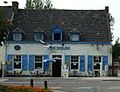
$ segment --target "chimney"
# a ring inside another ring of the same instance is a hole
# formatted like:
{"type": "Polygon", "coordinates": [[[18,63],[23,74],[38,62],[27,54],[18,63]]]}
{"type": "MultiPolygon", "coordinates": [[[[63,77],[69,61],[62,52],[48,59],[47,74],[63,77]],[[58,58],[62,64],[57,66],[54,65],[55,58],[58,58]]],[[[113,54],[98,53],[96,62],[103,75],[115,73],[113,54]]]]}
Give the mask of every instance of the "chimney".
{"type": "Polygon", "coordinates": [[[17,15],[18,9],[18,5],[20,4],[16,1],[12,1],[12,8],[15,15],[17,15]]]}
{"type": "Polygon", "coordinates": [[[105,6],[105,12],[109,13],[109,6],[105,6]]]}

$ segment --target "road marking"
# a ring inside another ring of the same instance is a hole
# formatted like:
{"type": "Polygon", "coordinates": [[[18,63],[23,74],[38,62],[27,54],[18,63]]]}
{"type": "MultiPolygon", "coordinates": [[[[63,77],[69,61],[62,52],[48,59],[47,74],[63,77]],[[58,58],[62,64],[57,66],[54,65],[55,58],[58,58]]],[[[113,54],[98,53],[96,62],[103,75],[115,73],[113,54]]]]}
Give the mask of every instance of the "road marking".
{"type": "Polygon", "coordinates": [[[109,87],[106,89],[120,89],[120,86],[111,86],[113,87],[109,87]]]}
{"type": "Polygon", "coordinates": [[[62,89],[62,87],[48,87],[55,90],[58,89],[62,89]]]}
{"type": "Polygon", "coordinates": [[[95,89],[95,87],[75,87],[72,89],[95,89]]]}

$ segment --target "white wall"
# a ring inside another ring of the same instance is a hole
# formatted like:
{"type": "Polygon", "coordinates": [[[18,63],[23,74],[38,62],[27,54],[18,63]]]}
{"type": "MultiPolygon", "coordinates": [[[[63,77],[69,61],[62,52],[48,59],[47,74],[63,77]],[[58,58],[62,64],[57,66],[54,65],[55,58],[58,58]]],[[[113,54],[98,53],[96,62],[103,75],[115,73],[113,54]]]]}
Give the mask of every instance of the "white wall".
{"type": "MultiPolygon", "coordinates": [[[[7,54],[25,54],[30,55],[28,54],[39,55],[45,55],[47,54],[51,56],[54,55],[86,55],[84,56],[93,55],[106,55],[110,58],[108,58],[109,62],[109,64],[112,64],[112,50],[111,52],[112,48],[112,45],[98,45],[98,48],[97,45],[93,44],[95,45],[89,44],[65,44],[64,47],[70,47],[70,50],[53,50],[52,52],[46,48],[41,44],[9,44],[7,47],[7,54]],[[17,51],[18,50],[14,50],[14,46],[16,45],[20,45],[21,46],[21,50],[17,51]]],[[[63,46],[59,44],[54,45],[56,44],[52,45],[53,46],[57,47],[58,46],[63,46]]]]}

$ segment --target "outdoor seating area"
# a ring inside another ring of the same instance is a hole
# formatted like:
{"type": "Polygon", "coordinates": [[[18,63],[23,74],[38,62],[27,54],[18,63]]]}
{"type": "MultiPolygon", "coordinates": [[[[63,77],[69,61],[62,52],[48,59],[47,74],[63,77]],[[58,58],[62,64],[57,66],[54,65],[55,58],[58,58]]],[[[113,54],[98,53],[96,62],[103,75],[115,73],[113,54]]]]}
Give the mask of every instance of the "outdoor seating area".
{"type": "Polygon", "coordinates": [[[29,72],[21,71],[5,71],[4,73],[4,77],[50,77],[50,72],[48,71],[27,71],[29,72]]]}

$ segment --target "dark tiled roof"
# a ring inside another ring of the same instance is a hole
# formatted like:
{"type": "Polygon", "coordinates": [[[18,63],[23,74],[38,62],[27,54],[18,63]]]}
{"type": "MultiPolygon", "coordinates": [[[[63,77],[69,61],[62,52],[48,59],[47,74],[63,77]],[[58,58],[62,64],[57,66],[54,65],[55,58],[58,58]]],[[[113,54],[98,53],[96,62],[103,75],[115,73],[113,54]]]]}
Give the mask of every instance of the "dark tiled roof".
{"type": "Polygon", "coordinates": [[[0,6],[0,14],[3,20],[4,19],[9,19],[11,17],[12,13],[12,7],[10,6],[0,6]]]}
{"type": "Polygon", "coordinates": [[[29,40],[29,41],[34,39],[34,30],[35,32],[38,28],[43,29],[41,30],[45,32],[46,37],[45,41],[51,41],[52,37],[52,29],[54,26],[58,26],[62,28],[64,30],[63,33],[63,41],[68,41],[69,39],[69,35],[68,33],[76,30],[80,32],[80,41],[83,42],[110,42],[111,40],[109,20],[109,13],[104,10],[31,10],[19,9],[18,12],[17,16],[15,16],[14,23],[14,30],[17,26],[25,32],[25,35],[24,40],[29,40]]]}

